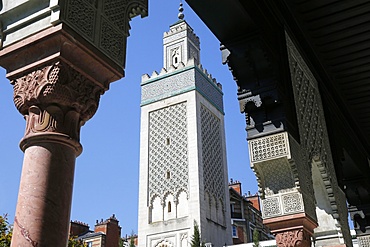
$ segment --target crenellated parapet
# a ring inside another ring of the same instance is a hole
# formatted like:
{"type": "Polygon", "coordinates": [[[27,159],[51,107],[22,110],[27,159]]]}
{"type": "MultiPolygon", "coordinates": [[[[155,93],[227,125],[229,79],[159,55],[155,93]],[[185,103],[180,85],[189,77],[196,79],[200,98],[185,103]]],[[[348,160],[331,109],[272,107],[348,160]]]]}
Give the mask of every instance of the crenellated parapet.
{"type": "Polygon", "coordinates": [[[162,68],[159,73],[155,70],[151,76],[143,74],[141,84],[142,88],[141,101],[141,105],[145,105],[154,102],[170,97],[190,91],[195,90],[207,98],[218,109],[223,113],[223,105],[222,96],[223,98],[222,85],[203,68],[201,64],[196,64],[194,59],[192,58],[186,61],[186,65],[181,61],[177,67],[171,65],[168,69],[162,68]]]}
{"type": "Polygon", "coordinates": [[[180,20],[174,24],[170,26],[170,30],[168,32],[164,32],[164,42],[168,42],[168,41],[173,39],[177,39],[181,37],[187,37],[192,43],[198,47],[199,47],[200,43],[199,37],[195,34],[193,29],[188,25],[186,21],[180,20]],[[178,33],[183,33],[181,34],[178,33]]]}

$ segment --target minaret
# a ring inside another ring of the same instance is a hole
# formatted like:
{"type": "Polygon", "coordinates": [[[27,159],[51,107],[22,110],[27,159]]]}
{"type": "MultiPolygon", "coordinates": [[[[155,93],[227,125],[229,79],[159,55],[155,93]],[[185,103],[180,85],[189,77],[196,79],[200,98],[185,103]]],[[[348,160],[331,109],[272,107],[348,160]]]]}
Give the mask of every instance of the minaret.
{"type": "Polygon", "coordinates": [[[164,33],[163,43],[164,49],[164,66],[158,74],[155,70],[151,76],[146,74],[142,76],[141,115],[140,176],[139,201],[139,220],[138,227],[139,247],[189,247],[194,228],[194,222],[198,223],[203,241],[216,247],[220,247],[231,243],[231,229],[229,206],[228,183],[225,142],[222,86],[200,65],[200,46],[199,39],[184,19],[182,4],[180,4],[179,20],[171,26],[169,31],[164,33]]]}

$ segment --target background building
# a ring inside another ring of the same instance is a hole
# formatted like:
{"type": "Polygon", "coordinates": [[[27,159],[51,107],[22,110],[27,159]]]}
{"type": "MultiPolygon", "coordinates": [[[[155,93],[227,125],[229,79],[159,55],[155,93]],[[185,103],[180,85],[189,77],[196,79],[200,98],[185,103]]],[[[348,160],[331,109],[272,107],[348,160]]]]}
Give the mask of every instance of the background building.
{"type": "Polygon", "coordinates": [[[252,195],[248,192],[248,195],[243,195],[242,193],[241,182],[237,181],[233,181],[231,178],[229,185],[230,204],[231,218],[232,232],[233,244],[237,244],[253,242],[253,233],[255,228],[259,234],[259,240],[262,241],[266,240],[273,239],[273,237],[268,228],[264,225],[260,209],[260,200],[258,194],[252,195]]]}
{"type": "Polygon", "coordinates": [[[118,247],[120,239],[121,233],[121,227],[119,226],[119,222],[116,218],[114,214],[111,217],[105,220],[101,219],[99,222],[97,219],[94,231],[90,230],[88,225],[82,222],[76,221],[70,221],[70,236],[76,236],[85,243],[87,244],[87,247],[118,247]]]}

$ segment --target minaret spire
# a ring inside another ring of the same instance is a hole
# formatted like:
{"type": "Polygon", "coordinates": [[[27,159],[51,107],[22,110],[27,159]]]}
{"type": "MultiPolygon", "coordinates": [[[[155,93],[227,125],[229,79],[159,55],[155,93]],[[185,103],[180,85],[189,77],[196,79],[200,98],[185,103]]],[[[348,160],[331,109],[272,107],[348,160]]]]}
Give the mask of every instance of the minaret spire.
{"type": "Polygon", "coordinates": [[[181,20],[185,19],[184,18],[183,9],[184,11],[182,1],[180,1],[180,4],[178,18],[181,20]]]}

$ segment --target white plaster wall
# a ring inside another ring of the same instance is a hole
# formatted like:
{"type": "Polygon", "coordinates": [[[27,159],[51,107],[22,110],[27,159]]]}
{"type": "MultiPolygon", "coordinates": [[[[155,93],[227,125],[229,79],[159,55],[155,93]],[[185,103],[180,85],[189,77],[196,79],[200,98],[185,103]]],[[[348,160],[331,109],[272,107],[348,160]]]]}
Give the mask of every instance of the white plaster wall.
{"type": "Polygon", "coordinates": [[[164,221],[170,220],[171,219],[175,219],[176,217],[176,207],[174,202],[174,198],[172,194],[168,194],[165,199],[164,212],[164,221]]]}
{"type": "Polygon", "coordinates": [[[178,203],[176,207],[177,214],[177,218],[180,218],[188,216],[189,212],[188,211],[189,204],[188,203],[187,194],[185,192],[181,192],[179,195],[178,199],[178,203]]]}

